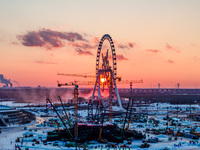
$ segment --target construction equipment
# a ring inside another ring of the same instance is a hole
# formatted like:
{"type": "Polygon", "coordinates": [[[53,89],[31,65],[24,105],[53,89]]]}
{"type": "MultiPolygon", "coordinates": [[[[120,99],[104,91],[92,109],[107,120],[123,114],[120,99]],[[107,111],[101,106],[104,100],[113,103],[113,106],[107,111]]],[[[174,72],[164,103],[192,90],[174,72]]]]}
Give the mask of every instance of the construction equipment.
{"type": "Polygon", "coordinates": [[[66,76],[73,76],[78,77],[91,78],[95,78],[97,76],[90,75],[84,74],[86,75],[80,74],[73,74],[61,73],[57,73],[57,75],[66,76]]]}
{"type": "Polygon", "coordinates": [[[127,118],[128,114],[128,111],[131,99],[130,98],[128,104],[126,114],[123,125],[121,132],[122,136],[123,139],[124,137],[124,130],[127,118]]]}
{"type": "Polygon", "coordinates": [[[58,84],[58,87],[65,86],[71,86],[80,85],[78,86],[83,85],[94,85],[95,82],[93,81],[77,81],[66,83],[59,83],[57,80],[58,84]]]}
{"type": "Polygon", "coordinates": [[[129,111],[128,121],[127,130],[128,132],[129,128],[129,125],[131,120],[132,110],[133,104],[132,91],[132,82],[130,82],[130,95],[131,107],[130,108],[128,107],[127,111],[129,111]]]}
{"type": "Polygon", "coordinates": [[[77,143],[78,135],[78,94],[79,96],[78,89],[78,85],[76,81],[73,82],[66,83],[64,84],[59,84],[58,82],[58,85],[59,87],[64,86],[75,86],[74,89],[74,96],[75,110],[75,117],[74,132],[74,138],[77,143]]]}
{"type": "Polygon", "coordinates": [[[68,128],[62,118],[57,111],[55,107],[52,103],[50,99],[49,98],[45,99],[50,103],[57,115],[59,117],[65,128],[66,130],[67,128],[67,130],[73,139],[73,136],[68,128]]]}
{"type": "Polygon", "coordinates": [[[58,124],[57,119],[55,122],[57,126],[58,132],[60,132],[59,126],[59,122],[58,124]]]}
{"type": "Polygon", "coordinates": [[[150,146],[150,144],[146,143],[142,144],[138,147],[143,148],[149,148],[150,146]]]}
{"type": "Polygon", "coordinates": [[[127,131],[128,131],[131,118],[132,108],[133,104],[132,93],[132,82],[130,82],[130,96],[127,108],[126,114],[123,125],[121,133],[122,133],[122,139],[124,136],[124,129],[126,124],[126,120],[128,116],[129,121],[128,122],[127,131]],[[131,102],[131,106],[129,109],[130,104],[131,102]]]}
{"type": "Polygon", "coordinates": [[[63,104],[60,96],[58,96],[58,98],[60,101],[62,106],[65,113],[65,115],[68,121],[69,126],[71,127],[72,126],[70,120],[69,121],[69,116],[67,114],[63,104]]]}
{"type": "Polygon", "coordinates": [[[99,141],[105,143],[108,141],[103,140],[101,136],[102,134],[103,127],[104,119],[104,113],[102,113],[102,122],[100,123],[102,123],[100,128],[99,137],[99,141]]]}

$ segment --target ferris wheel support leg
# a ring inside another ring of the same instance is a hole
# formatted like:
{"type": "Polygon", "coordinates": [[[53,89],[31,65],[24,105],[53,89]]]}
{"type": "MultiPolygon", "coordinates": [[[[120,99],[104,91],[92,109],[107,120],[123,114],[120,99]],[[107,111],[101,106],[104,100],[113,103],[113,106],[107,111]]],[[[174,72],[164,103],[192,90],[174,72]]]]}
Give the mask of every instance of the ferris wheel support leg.
{"type": "Polygon", "coordinates": [[[120,108],[122,108],[121,100],[119,95],[118,90],[116,85],[115,83],[115,88],[118,101],[120,108]]]}
{"type": "Polygon", "coordinates": [[[114,78],[113,72],[110,74],[112,74],[113,82],[115,86],[116,93],[118,101],[120,108],[124,108],[122,106],[120,97],[118,91],[115,79],[114,78]]]}
{"type": "Polygon", "coordinates": [[[100,73],[98,73],[98,80],[97,78],[98,82],[98,101],[101,97],[100,86],[100,73]]]}
{"type": "Polygon", "coordinates": [[[91,100],[91,103],[93,103],[95,91],[96,91],[97,81],[98,80],[96,80],[93,92],[91,100]]]}

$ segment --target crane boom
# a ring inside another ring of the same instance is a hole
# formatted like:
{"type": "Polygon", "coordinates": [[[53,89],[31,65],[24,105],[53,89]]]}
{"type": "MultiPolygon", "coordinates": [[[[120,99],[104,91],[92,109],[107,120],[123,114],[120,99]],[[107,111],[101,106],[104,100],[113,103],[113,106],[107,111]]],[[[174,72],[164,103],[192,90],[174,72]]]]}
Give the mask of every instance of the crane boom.
{"type": "Polygon", "coordinates": [[[61,73],[57,73],[57,75],[68,76],[82,77],[87,78],[95,78],[97,76],[89,75],[77,74],[73,74],[61,73]]]}
{"type": "MultiPolygon", "coordinates": [[[[78,84],[79,86],[82,85],[94,85],[95,83],[95,81],[73,81],[75,82],[63,83],[59,83],[58,81],[58,87],[65,86],[73,86],[74,84],[74,86],[78,84]]],[[[143,80],[141,79],[139,80],[124,80],[116,81],[116,84],[129,84],[130,82],[135,83],[143,83],[143,80]]],[[[100,84],[104,84],[102,83],[100,82],[100,84]]]]}
{"type": "Polygon", "coordinates": [[[52,103],[50,99],[49,98],[45,99],[50,103],[57,115],[60,119],[64,126],[67,130],[71,136],[72,138],[73,136],[68,128],[64,122],[62,118],[57,111],[55,107],[52,103]]]}
{"type": "Polygon", "coordinates": [[[67,114],[63,104],[60,96],[58,96],[58,98],[60,101],[62,106],[65,113],[65,115],[67,118],[69,126],[71,127],[71,123],[69,119],[69,116],[67,114]]]}

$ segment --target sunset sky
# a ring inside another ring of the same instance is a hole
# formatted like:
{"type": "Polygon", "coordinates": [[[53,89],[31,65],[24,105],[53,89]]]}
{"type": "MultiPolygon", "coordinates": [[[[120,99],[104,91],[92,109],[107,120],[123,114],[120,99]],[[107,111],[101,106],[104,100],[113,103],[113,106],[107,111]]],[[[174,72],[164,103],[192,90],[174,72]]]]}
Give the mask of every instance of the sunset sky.
{"type": "MultiPolygon", "coordinates": [[[[114,41],[117,57],[117,74],[122,77],[122,80],[136,80],[143,79],[144,83],[132,85],[135,88],[156,88],[159,82],[162,88],[175,88],[178,82],[182,88],[200,88],[200,0],[128,0],[124,1],[120,0],[70,0],[72,1],[64,0],[14,0],[10,1],[4,0],[0,0],[0,58],[1,62],[0,67],[0,74],[2,74],[8,79],[18,81],[20,86],[31,86],[35,87],[39,85],[45,87],[57,87],[57,79],[61,82],[69,82],[74,80],[95,80],[70,77],[57,76],[58,72],[94,75],[96,62],[97,47],[101,38],[104,34],[109,34],[114,41]]],[[[109,48],[107,40],[104,44],[104,50],[109,48]]]]}

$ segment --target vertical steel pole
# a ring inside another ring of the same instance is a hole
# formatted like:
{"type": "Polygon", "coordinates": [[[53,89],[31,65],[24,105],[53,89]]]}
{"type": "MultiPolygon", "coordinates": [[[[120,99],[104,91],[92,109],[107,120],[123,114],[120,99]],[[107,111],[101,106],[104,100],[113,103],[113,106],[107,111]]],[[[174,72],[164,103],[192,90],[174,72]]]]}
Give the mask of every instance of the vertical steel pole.
{"type": "Polygon", "coordinates": [[[75,120],[74,131],[74,135],[75,141],[77,144],[78,136],[78,93],[79,95],[78,90],[78,85],[75,85],[74,91],[74,95],[75,109],[75,120]]]}

